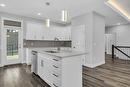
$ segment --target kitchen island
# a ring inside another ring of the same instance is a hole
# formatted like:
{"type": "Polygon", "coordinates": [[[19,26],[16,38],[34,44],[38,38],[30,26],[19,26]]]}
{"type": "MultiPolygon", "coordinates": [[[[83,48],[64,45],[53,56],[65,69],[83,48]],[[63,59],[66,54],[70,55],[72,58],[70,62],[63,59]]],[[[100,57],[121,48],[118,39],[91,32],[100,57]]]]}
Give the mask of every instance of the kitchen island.
{"type": "Polygon", "coordinates": [[[63,50],[57,51],[59,50],[54,50],[50,49],[52,50],[35,50],[33,51],[37,51],[37,74],[47,83],[52,87],[82,87],[82,56],[86,54],[85,52],[81,52],[69,50],[63,50]]]}

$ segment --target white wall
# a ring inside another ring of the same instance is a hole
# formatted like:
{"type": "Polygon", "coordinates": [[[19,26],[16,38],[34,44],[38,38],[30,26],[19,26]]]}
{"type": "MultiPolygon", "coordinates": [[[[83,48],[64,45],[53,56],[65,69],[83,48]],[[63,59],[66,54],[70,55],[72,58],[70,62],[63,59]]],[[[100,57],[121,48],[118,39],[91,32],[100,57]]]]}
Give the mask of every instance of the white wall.
{"type": "Polygon", "coordinates": [[[85,62],[86,62],[85,66],[91,67],[95,67],[97,66],[105,63],[105,21],[104,17],[100,15],[95,12],[91,12],[83,15],[81,15],[72,19],[72,28],[73,30],[73,27],[83,25],[87,26],[86,27],[86,52],[88,52],[88,54],[86,56],[85,62]]]}
{"type": "MultiPolygon", "coordinates": [[[[74,27],[75,29],[75,26],[85,25],[86,29],[86,37],[85,35],[86,39],[86,44],[87,42],[86,47],[86,52],[88,52],[88,54],[86,56],[85,60],[84,60],[86,64],[84,65],[89,66],[91,66],[92,62],[92,53],[93,55],[92,50],[92,43],[93,45],[92,41],[93,43],[92,37],[93,39],[92,31],[93,33],[92,29],[93,31],[92,27],[93,29],[92,24],[92,13],[86,13],[88,14],[81,15],[76,17],[72,19],[72,31],[74,27]]],[[[73,43],[73,38],[72,41],[73,43]]]]}
{"type": "MultiPolygon", "coordinates": [[[[130,36],[130,24],[125,24],[127,25],[123,25],[117,26],[107,27],[105,33],[107,34],[111,34],[115,33],[116,35],[116,45],[121,46],[130,46],[130,38],[129,40],[130,36]]],[[[126,57],[119,52],[117,50],[117,56],[122,59],[127,59],[127,57],[126,57]]],[[[127,50],[121,49],[124,50],[129,56],[130,54],[130,50],[126,49],[127,50]]]]}
{"type": "Polygon", "coordinates": [[[118,26],[108,27],[106,29],[106,33],[111,34],[112,33],[116,33],[116,38],[117,42],[116,43],[117,45],[130,46],[130,38],[129,40],[130,34],[130,24],[126,25],[122,25],[118,26]]]}
{"type": "Polygon", "coordinates": [[[101,15],[94,12],[93,17],[94,17],[93,20],[94,24],[93,25],[94,29],[93,27],[93,64],[98,65],[106,63],[105,62],[105,20],[104,16],[101,15]]]}

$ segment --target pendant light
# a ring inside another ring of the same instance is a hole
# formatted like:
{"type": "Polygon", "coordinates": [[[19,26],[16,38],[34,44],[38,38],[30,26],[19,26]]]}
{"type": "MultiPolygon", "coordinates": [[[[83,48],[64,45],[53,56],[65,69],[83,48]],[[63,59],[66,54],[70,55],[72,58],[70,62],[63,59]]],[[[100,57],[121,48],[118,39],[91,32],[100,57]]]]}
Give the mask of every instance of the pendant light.
{"type": "MultiPolygon", "coordinates": [[[[46,19],[46,27],[49,28],[50,26],[50,19],[46,19]]],[[[46,6],[50,6],[50,2],[46,2],[45,4],[46,6]]]]}
{"type": "Polygon", "coordinates": [[[48,27],[49,29],[50,25],[50,19],[46,19],[46,27],[48,27]]]}
{"type": "Polygon", "coordinates": [[[62,20],[63,22],[67,22],[68,20],[68,11],[66,10],[62,10],[62,20]]]}

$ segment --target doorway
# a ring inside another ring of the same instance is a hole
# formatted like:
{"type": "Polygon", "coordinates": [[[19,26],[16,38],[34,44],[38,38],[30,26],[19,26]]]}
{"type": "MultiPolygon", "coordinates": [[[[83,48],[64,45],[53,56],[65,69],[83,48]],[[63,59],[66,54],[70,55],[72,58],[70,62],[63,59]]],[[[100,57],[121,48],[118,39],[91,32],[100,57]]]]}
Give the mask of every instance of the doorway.
{"type": "Polygon", "coordinates": [[[116,45],[116,33],[112,33],[114,34],[105,34],[105,50],[106,54],[110,54],[111,56],[112,52],[112,45],[116,45]]]}
{"type": "Polygon", "coordinates": [[[3,28],[6,30],[6,56],[7,54],[6,59],[6,64],[13,64],[20,63],[20,59],[21,61],[20,56],[20,51],[19,51],[21,47],[20,46],[20,32],[21,28],[13,27],[7,27],[3,28]]]}
{"type": "Polygon", "coordinates": [[[2,63],[3,67],[5,65],[9,65],[13,64],[22,63],[23,55],[22,57],[23,53],[23,46],[22,42],[23,44],[22,26],[22,22],[20,21],[9,19],[3,19],[2,30],[2,44],[1,42],[2,50],[2,63]]]}

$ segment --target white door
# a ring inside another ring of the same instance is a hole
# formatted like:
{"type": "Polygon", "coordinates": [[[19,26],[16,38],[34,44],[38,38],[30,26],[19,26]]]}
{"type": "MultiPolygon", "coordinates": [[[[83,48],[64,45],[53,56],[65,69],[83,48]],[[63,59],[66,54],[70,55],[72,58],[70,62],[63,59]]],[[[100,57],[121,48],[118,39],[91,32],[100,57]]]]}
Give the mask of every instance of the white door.
{"type": "MultiPolygon", "coordinates": [[[[81,26],[76,26],[72,28],[72,35],[71,33],[72,37],[72,49],[76,51],[86,51],[86,39],[85,35],[86,37],[86,32],[85,25],[79,25],[81,26]]],[[[85,63],[85,56],[84,55],[82,60],[83,62],[83,66],[85,63]]]]}
{"type": "Polygon", "coordinates": [[[7,63],[4,65],[7,65],[21,63],[22,59],[21,58],[21,46],[22,48],[21,44],[22,46],[21,41],[21,28],[17,27],[4,27],[4,28],[6,31],[6,41],[5,39],[6,43],[6,59],[5,63],[7,63]]]}
{"type": "Polygon", "coordinates": [[[112,50],[112,45],[116,45],[116,34],[105,34],[105,51],[107,54],[111,54],[112,50]]]}

